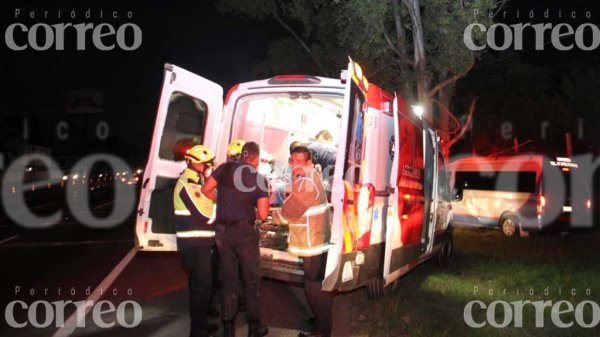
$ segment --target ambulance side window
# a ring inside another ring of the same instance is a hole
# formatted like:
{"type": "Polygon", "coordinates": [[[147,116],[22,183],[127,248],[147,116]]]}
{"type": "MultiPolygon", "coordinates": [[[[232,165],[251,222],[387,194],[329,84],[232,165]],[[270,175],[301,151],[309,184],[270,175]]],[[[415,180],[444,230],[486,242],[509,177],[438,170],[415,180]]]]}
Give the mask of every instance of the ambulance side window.
{"type": "Polygon", "coordinates": [[[364,154],[364,131],[365,97],[357,86],[353,82],[352,84],[350,114],[349,119],[350,125],[348,129],[348,134],[346,148],[348,152],[347,159],[344,169],[344,179],[354,184],[361,184],[361,178],[360,169],[364,154]]]}
{"type": "Polygon", "coordinates": [[[398,186],[414,190],[423,191],[423,184],[424,180],[423,171],[424,167],[422,130],[407,118],[403,117],[400,121],[400,149],[398,152],[399,157],[398,174],[398,186]]]}
{"type": "Polygon", "coordinates": [[[207,116],[207,108],[205,102],[180,92],[173,92],[169,100],[169,104],[161,139],[159,150],[159,158],[164,159],[178,161],[182,161],[186,150],[194,145],[202,144],[204,138],[205,124],[207,116]]]}

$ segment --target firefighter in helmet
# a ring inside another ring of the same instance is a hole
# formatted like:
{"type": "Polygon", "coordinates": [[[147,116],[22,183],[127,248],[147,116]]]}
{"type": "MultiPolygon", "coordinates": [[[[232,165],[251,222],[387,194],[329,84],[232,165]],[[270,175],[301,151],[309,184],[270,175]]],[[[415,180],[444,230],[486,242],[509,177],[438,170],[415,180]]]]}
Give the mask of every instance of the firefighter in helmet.
{"type": "Polygon", "coordinates": [[[215,203],[200,192],[206,178],[211,172],[214,165],[214,153],[207,147],[203,145],[196,145],[186,151],[185,156],[187,167],[180,176],[174,190],[174,207],[177,243],[178,249],[181,253],[182,262],[189,273],[189,291],[191,327],[190,336],[197,337],[208,337],[217,330],[217,326],[208,323],[207,318],[211,302],[213,285],[211,257],[215,248],[213,223],[215,212],[215,203]]]}
{"type": "Polygon", "coordinates": [[[227,152],[227,161],[232,161],[240,159],[241,154],[242,150],[243,147],[246,142],[243,140],[239,139],[235,139],[228,145],[227,152]]]}

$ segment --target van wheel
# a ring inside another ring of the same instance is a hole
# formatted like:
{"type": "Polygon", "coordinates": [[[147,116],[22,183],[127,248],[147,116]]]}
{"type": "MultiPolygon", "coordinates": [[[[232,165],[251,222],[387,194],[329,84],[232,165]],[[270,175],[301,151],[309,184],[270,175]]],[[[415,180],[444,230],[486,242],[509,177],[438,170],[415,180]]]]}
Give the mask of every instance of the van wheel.
{"type": "Polygon", "coordinates": [[[388,287],[384,287],[385,280],[379,278],[375,278],[370,282],[366,285],[367,295],[369,299],[373,300],[393,295],[397,291],[398,285],[398,281],[396,280],[392,282],[388,287]]]}
{"type": "Polygon", "coordinates": [[[500,227],[502,231],[503,234],[507,237],[514,237],[519,231],[519,221],[517,217],[513,215],[507,215],[503,216],[500,223],[500,227]]]}
{"type": "Polygon", "coordinates": [[[451,259],[453,255],[454,250],[453,245],[453,240],[451,235],[449,238],[445,240],[437,255],[437,261],[438,265],[442,267],[446,266],[451,259]]]}

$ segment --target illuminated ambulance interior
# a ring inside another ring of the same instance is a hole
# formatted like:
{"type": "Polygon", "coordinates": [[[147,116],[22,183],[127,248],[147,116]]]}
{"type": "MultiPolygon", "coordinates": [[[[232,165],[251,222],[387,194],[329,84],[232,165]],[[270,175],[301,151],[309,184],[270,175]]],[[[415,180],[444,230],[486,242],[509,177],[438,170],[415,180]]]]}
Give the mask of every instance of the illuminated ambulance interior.
{"type": "MultiPolygon", "coordinates": [[[[272,207],[280,207],[285,197],[285,187],[290,181],[286,178],[287,174],[290,144],[295,141],[309,144],[316,141],[315,137],[321,130],[328,130],[331,134],[336,148],[341,126],[341,116],[343,101],[343,96],[311,93],[278,93],[272,94],[251,95],[241,98],[237,103],[233,122],[232,139],[239,138],[244,140],[257,142],[261,148],[261,166],[264,158],[272,161],[272,172],[266,174],[270,182],[271,190],[270,203],[272,207]]],[[[268,220],[264,225],[261,234],[260,246],[274,259],[286,261],[293,264],[287,268],[299,269],[300,265],[298,257],[292,256],[286,252],[288,231],[287,226],[275,226],[268,220]]],[[[259,166],[259,171],[265,172],[259,166]]]]}
{"type": "Polygon", "coordinates": [[[297,141],[307,144],[315,142],[315,136],[319,131],[327,130],[332,134],[336,148],[341,126],[341,115],[343,100],[343,96],[322,94],[292,92],[294,93],[282,93],[244,96],[237,102],[231,139],[239,138],[248,141],[255,141],[260,145],[264,158],[272,162],[273,168],[272,176],[276,177],[284,172],[288,164],[289,154],[289,147],[292,142],[297,141]]]}

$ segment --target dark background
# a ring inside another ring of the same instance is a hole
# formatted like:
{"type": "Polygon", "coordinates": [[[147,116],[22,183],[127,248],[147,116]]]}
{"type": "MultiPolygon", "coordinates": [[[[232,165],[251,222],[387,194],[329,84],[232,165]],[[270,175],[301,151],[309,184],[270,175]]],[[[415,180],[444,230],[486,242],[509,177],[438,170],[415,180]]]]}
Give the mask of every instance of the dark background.
{"type": "MultiPolygon", "coordinates": [[[[65,35],[65,51],[52,50],[38,51],[29,48],[23,51],[12,51],[3,40],[0,46],[0,72],[6,83],[0,94],[0,116],[2,123],[1,138],[6,162],[19,155],[25,143],[52,149],[52,157],[68,167],[75,159],[89,153],[101,151],[119,155],[131,164],[142,164],[147,153],[162,79],[163,63],[172,63],[194,72],[223,86],[225,91],[235,83],[252,79],[251,66],[265,57],[269,39],[282,32],[268,22],[247,22],[233,17],[219,15],[211,1],[105,1],[87,5],[79,1],[62,1],[57,4],[49,4],[45,1],[9,2],[0,4],[1,29],[4,33],[8,25],[18,22],[30,27],[39,22],[51,25],[57,23],[111,23],[115,29],[128,22],[138,25],[142,32],[142,44],[136,51],[123,51],[117,47],[110,51],[98,51],[89,39],[83,52],[76,50],[74,33],[65,35]],[[68,113],[67,100],[71,92],[82,89],[101,94],[101,101],[96,103],[102,111],[94,114],[68,113]],[[100,121],[106,121],[110,128],[110,138],[101,142],[97,139],[95,130],[100,121]],[[56,125],[63,120],[69,125],[69,137],[65,142],[56,137],[56,125]],[[28,13],[32,9],[40,16],[48,9],[48,18],[29,18],[28,13]],[[23,142],[24,123],[29,124],[29,139],[23,142]],[[82,17],[88,8],[92,10],[90,19],[82,17]],[[21,15],[15,20],[15,8],[21,9],[21,15]],[[69,18],[71,10],[76,10],[76,19],[69,18]],[[111,17],[113,11],[120,12],[117,20],[111,17]],[[133,13],[132,19],[125,18],[127,10],[133,13]],[[62,19],[56,18],[58,9],[62,10],[62,19]],[[99,18],[99,9],[104,11],[104,19],[99,18]]],[[[24,43],[24,33],[14,34],[24,43]]],[[[86,36],[91,40],[91,32],[86,36]]]]}
{"type": "MultiPolygon", "coordinates": [[[[50,149],[52,157],[66,170],[83,155],[96,152],[108,152],[121,157],[133,166],[143,166],[147,154],[162,77],[163,63],[172,63],[198,74],[223,86],[225,92],[235,83],[262,78],[252,73],[252,66],[266,59],[269,42],[290,35],[273,20],[255,21],[218,13],[212,1],[107,1],[99,2],[63,1],[51,3],[44,1],[7,1],[0,4],[1,31],[5,32],[9,25],[18,22],[30,27],[36,23],[54,24],[59,23],[110,23],[116,29],[127,21],[138,25],[142,32],[142,44],[136,51],[100,51],[88,40],[84,51],[76,51],[74,30],[66,34],[65,50],[11,51],[3,40],[0,44],[0,68],[5,84],[0,92],[0,137],[5,165],[22,154],[29,144],[50,149]],[[94,93],[96,114],[71,113],[67,103],[73,101],[73,94],[83,90],[94,93]],[[102,120],[110,126],[110,137],[104,141],[96,139],[96,128],[102,120]],[[59,140],[55,132],[60,121],[68,124],[69,139],[59,140]],[[87,9],[91,9],[91,19],[83,17],[87,9]],[[116,20],[109,14],[118,10],[119,16],[116,20]],[[21,9],[21,15],[15,19],[15,8],[21,9]],[[33,20],[27,15],[34,9],[36,16],[33,20]],[[28,129],[28,139],[23,139],[24,129],[28,129]],[[127,11],[134,13],[131,19],[126,18],[127,11]],[[74,9],[77,16],[72,20],[70,14],[74,9]],[[62,10],[62,18],[57,18],[58,10],[62,10]],[[46,9],[49,18],[41,17],[46,9]],[[99,18],[100,9],[105,18],[99,18]]],[[[453,100],[455,113],[460,115],[472,97],[480,97],[473,130],[452,151],[476,152],[496,144],[499,152],[513,143],[500,139],[500,124],[506,121],[513,123],[519,140],[556,153],[564,151],[564,132],[577,133],[579,118],[584,121],[585,140],[573,139],[578,152],[596,152],[598,117],[594,100],[584,102],[578,97],[563,97],[564,76],[578,78],[599,68],[600,52],[574,50],[567,52],[556,51],[550,44],[542,51],[533,50],[533,34],[525,35],[525,51],[485,51],[469,74],[458,82],[453,100]],[[565,101],[582,101],[580,105],[567,107],[539,104],[553,100],[558,95],[565,101]],[[540,123],[548,119],[553,122],[548,139],[540,140],[540,123]]],[[[497,21],[509,24],[520,22],[569,23],[575,28],[585,21],[600,25],[600,11],[595,1],[528,0],[524,1],[509,1],[504,8],[508,13],[506,18],[497,17],[497,21]],[[567,17],[571,10],[577,11],[577,19],[567,17]],[[593,13],[590,20],[584,18],[585,10],[593,13]],[[550,9],[550,19],[542,16],[546,9],[550,9]],[[534,20],[527,17],[530,9],[535,12],[534,20]],[[562,19],[557,16],[558,8],[562,10],[562,19]]],[[[595,97],[600,82],[586,84],[588,92],[578,91],[586,98],[595,97]]],[[[23,33],[16,36],[23,43],[23,33]]]]}

